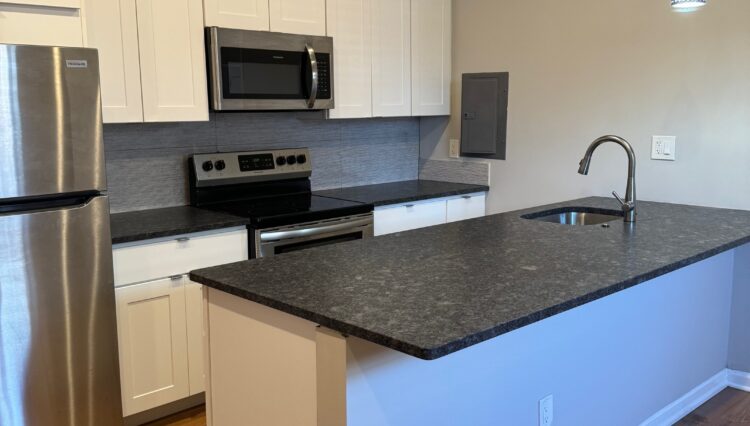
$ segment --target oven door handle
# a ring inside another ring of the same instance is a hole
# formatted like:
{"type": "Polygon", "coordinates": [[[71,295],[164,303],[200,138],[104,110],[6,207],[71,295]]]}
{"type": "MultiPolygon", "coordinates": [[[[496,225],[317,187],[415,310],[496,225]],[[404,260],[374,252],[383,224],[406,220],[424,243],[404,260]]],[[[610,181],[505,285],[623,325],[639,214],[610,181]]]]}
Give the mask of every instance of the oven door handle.
{"type": "Polygon", "coordinates": [[[340,223],[310,228],[282,231],[260,232],[260,238],[261,242],[277,241],[282,240],[288,240],[340,231],[350,229],[354,230],[354,228],[372,225],[372,218],[366,218],[340,223]]]}
{"type": "Polygon", "coordinates": [[[314,108],[315,103],[317,99],[317,95],[319,84],[318,68],[315,50],[310,44],[305,46],[307,53],[309,62],[311,77],[311,86],[310,93],[308,101],[308,108],[310,109],[314,108]]]}

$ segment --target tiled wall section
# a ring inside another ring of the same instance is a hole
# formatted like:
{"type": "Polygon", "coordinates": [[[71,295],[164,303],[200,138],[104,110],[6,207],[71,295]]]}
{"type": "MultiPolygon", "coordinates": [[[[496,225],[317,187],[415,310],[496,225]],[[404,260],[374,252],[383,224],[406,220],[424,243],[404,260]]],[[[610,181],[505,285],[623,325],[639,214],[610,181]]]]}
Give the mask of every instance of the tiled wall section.
{"type": "Polygon", "coordinates": [[[419,120],[414,118],[344,120],[324,120],[318,112],[285,113],[230,113],[212,114],[209,122],[185,123],[115,124],[105,125],[104,134],[109,194],[112,212],[128,211],[188,204],[187,157],[194,153],[298,147],[310,147],[313,169],[312,183],[314,189],[325,189],[413,179],[418,177],[419,139],[419,120]]]}
{"type": "Polygon", "coordinates": [[[490,177],[490,163],[486,162],[453,160],[442,160],[420,159],[419,179],[430,180],[455,182],[460,183],[480,185],[489,185],[490,177]]]}

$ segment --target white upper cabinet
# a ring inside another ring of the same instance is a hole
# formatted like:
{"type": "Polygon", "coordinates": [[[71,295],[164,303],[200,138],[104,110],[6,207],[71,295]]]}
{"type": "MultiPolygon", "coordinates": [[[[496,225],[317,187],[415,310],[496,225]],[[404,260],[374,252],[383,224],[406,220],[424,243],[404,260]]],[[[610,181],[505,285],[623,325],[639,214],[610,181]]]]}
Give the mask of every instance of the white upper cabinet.
{"type": "Polygon", "coordinates": [[[144,117],[145,122],[186,121],[208,121],[208,109],[202,0],[137,0],[137,11],[144,117]]]}
{"type": "Polygon", "coordinates": [[[0,43],[11,44],[49,45],[71,47],[80,47],[84,46],[81,0],[13,0],[11,1],[0,1],[0,43]]]}
{"type": "Polygon", "coordinates": [[[451,0],[411,0],[411,7],[412,97],[412,116],[446,115],[450,114],[451,54],[451,0]]]}
{"type": "Polygon", "coordinates": [[[326,0],[269,0],[270,27],[271,31],[277,32],[324,36],[326,33],[326,0]]]}
{"type": "Polygon", "coordinates": [[[328,36],[334,37],[334,73],[335,109],[329,111],[330,118],[349,118],[372,117],[372,47],[371,0],[327,0],[327,20],[328,36]]]}
{"type": "Polygon", "coordinates": [[[105,123],[143,122],[143,114],[141,94],[140,65],[138,49],[138,41],[135,0],[85,0],[85,12],[86,46],[98,49],[99,55],[103,118],[105,123]]]}
{"type": "Polygon", "coordinates": [[[372,3],[372,30],[373,53],[372,78],[373,116],[379,117],[396,116],[411,116],[411,39],[410,35],[411,17],[410,0],[379,0],[372,3]]]}
{"type": "Polygon", "coordinates": [[[268,31],[270,29],[269,10],[269,0],[204,0],[205,20],[205,25],[208,27],[215,26],[219,27],[249,30],[268,31]]]}

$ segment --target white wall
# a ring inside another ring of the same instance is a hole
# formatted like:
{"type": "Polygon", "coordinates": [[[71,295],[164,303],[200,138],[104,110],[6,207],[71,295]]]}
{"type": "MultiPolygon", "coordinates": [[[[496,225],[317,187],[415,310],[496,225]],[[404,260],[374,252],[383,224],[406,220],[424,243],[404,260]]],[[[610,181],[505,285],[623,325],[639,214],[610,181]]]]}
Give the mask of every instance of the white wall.
{"type": "Polygon", "coordinates": [[[576,174],[578,162],[589,142],[599,136],[611,133],[625,137],[634,145],[638,159],[639,199],[750,209],[750,0],[714,0],[698,12],[687,14],[672,11],[667,0],[566,0],[457,0],[453,2],[453,93],[452,118],[422,119],[422,158],[447,158],[447,138],[460,136],[460,75],[465,72],[510,71],[510,87],[508,146],[507,161],[493,161],[488,211],[497,212],[589,195],[608,195],[612,189],[625,190],[626,157],[619,147],[602,147],[595,155],[588,178],[576,174]],[[677,162],[650,161],[650,135],[677,135],[677,162]]]}
{"type": "Polygon", "coordinates": [[[618,425],[629,426],[638,424],[726,367],[729,335],[729,315],[733,268],[733,252],[726,252],[715,257],[433,361],[423,361],[356,338],[348,338],[347,424],[360,426],[467,425],[493,425],[534,426],[538,424],[538,400],[550,394],[554,395],[554,426],[618,425]]]}

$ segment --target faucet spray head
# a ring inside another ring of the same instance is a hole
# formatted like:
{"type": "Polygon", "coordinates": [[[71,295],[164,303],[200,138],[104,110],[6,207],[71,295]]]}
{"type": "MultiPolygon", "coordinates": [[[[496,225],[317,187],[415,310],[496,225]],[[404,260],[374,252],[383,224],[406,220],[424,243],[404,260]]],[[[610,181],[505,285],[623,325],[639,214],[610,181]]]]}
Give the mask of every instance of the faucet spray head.
{"type": "Polygon", "coordinates": [[[580,161],[579,166],[578,173],[582,175],[588,175],[591,158],[590,156],[586,156],[580,161]]]}

